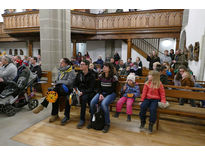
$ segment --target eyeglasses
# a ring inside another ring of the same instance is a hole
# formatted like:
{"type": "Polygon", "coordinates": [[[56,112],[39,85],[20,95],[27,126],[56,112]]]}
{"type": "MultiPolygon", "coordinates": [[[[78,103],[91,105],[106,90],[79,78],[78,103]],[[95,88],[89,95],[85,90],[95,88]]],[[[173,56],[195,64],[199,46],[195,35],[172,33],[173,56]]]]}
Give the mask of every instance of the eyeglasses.
{"type": "Polygon", "coordinates": [[[86,65],[84,64],[79,64],[82,65],[86,65]]]}

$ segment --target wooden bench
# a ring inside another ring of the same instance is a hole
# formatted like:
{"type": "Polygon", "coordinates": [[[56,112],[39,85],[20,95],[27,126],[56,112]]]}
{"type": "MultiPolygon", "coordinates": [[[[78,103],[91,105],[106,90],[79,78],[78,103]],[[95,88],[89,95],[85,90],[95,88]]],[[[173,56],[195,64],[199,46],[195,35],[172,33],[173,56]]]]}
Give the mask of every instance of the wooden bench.
{"type": "Polygon", "coordinates": [[[46,96],[47,92],[49,87],[52,87],[51,82],[52,84],[52,72],[48,71],[42,71],[42,74],[41,79],[38,83],[42,84],[41,85],[42,92],[42,96],[46,96]]]}
{"type": "MultiPolygon", "coordinates": [[[[182,106],[175,102],[169,101],[170,105],[168,108],[164,109],[162,109],[158,108],[157,112],[157,116],[156,127],[158,131],[159,125],[160,114],[165,114],[181,116],[198,118],[201,119],[205,119],[205,109],[203,108],[191,107],[190,105],[186,104],[183,106],[182,106]]],[[[171,98],[181,98],[199,100],[205,100],[205,88],[201,88],[185,87],[169,85],[164,85],[165,91],[166,99],[171,98]],[[187,90],[191,90],[192,91],[187,91],[187,90]]],[[[115,101],[110,105],[110,111],[112,111],[112,107],[116,106],[116,103],[119,99],[120,91],[121,87],[125,84],[125,81],[119,81],[119,83],[117,87],[117,97],[115,101]]],[[[137,99],[133,104],[133,109],[135,109],[139,110],[140,108],[139,104],[137,103],[141,100],[138,98],[137,99]]],[[[142,92],[144,84],[145,83],[138,83],[140,89],[141,94],[142,92]]]]}

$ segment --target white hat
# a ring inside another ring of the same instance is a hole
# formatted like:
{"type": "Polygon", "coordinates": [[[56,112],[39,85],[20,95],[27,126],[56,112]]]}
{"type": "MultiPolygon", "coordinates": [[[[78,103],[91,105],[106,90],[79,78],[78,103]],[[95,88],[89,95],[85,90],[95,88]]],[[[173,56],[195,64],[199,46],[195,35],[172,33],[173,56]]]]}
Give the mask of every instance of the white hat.
{"type": "Polygon", "coordinates": [[[135,74],[134,73],[130,73],[127,77],[127,81],[129,80],[133,80],[131,81],[135,82],[135,74]]]}

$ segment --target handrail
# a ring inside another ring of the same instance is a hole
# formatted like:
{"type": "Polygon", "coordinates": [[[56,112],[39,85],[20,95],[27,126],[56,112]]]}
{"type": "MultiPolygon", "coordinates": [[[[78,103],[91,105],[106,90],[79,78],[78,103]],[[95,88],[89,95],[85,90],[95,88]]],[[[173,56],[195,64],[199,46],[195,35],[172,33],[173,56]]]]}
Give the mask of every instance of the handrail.
{"type": "Polygon", "coordinates": [[[162,54],[165,54],[162,52],[151,44],[145,40],[143,39],[141,39],[141,40],[153,48],[158,52],[162,54]]]}

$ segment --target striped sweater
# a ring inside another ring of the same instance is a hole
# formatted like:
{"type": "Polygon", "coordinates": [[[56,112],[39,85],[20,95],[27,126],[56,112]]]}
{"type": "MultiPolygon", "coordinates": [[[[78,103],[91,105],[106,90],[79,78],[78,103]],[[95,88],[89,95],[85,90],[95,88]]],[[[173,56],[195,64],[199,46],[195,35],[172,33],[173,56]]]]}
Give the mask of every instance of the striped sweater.
{"type": "Polygon", "coordinates": [[[98,93],[103,94],[103,96],[106,96],[114,92],[116,93],[116,87],[118,80],[117,76],[114,75],[112,78],[106,78],[101,75],[100,77],[99,75],[99,88],[98,93]]]}

